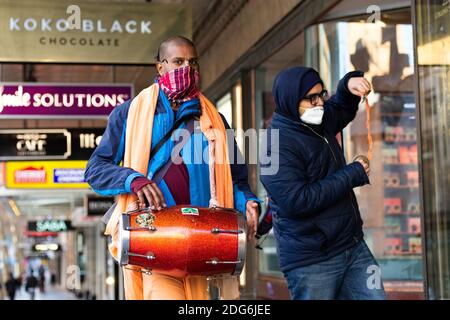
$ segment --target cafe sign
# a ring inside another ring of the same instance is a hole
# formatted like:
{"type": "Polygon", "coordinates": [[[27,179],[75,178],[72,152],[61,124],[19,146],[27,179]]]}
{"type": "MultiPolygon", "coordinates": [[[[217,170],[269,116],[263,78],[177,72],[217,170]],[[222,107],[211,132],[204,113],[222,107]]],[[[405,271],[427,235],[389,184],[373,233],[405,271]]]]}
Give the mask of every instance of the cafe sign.
{"type": "Polygon", "coordinates": [[[115,106],[119,105],[133,97],[133,85],[129,84],[96,85],[78,84],[62,84],[40,83],[33,84],[27,83],[0,83],[0,118],[16,117],[25,118],[77,117],[104,117],[109,115],[115,106]]]}
{"type": "Polygon", "coordinates": [[[68,129],[0,129],[0,161],[9,160],[9,161],[20,160],[88,160],[100,142],[105,129],[103,128],[72,128],[68,129]]]}
{"type": "Polygon", "coordinates": [[[149,64],[154,63],[154,59],[160,43],[168,37],[176,35],[191,37],[192,24],[189,4],[163,4],[143,3],[96,2],[61,0],[0,0],[0,42],[2,46],[0,53],[0,61],[13,62],[103,63],[118,64],[149,64]]]}
{"type": "Polygon", "coordinates": [[[67,130],[61,129],[62,130],[54,129],[42,130],[24,129],[10,130],[0,130],[0,143],[2,147],[0,150],[0,160],[40,159],[63,159],[68,158],[71,154],[71,135],[67,130]]]}

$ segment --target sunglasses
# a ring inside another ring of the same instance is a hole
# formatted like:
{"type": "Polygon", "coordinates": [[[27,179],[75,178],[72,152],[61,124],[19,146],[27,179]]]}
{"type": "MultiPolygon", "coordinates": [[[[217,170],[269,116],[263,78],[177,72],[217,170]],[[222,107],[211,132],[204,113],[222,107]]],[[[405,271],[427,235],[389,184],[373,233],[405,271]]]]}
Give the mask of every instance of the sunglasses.
{"type": "Polygon", "coordinates": [[[319,103],[319,99],[323,101],[323,102],[327,100],[329,98],[328,91],[326,90],[322,90],[320,93],[312,94],[306,96],[301,100],[308,100],[312,105],[316,105],[319,103]]]}

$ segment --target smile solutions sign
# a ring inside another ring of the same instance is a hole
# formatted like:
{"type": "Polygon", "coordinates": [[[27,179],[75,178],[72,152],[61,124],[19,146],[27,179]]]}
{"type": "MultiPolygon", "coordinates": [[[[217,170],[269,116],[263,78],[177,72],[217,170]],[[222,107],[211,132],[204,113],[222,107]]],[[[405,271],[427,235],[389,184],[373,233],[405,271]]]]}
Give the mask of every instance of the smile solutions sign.
{"type": "Polygon", "coordinates": [[[102,3],[66,0],[0,0],[0,42],[2,46],[0,53],[0,62],[44,62],[67,63],[100,63],[123,64],[152,64],[160,43],[168,37],[176,35],[191,37],[192,29],[191,6],[187,4],[118,3],[110,2],[102,3]]]}

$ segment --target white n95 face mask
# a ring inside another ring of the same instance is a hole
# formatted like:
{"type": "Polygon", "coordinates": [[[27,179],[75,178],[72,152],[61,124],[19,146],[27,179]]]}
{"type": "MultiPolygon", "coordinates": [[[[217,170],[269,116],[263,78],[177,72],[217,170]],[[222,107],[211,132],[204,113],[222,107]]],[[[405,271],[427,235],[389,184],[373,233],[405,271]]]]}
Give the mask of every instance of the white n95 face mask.
{"type": "Polygon", "coordinates": [[[308,124],[316,125],[320,125],[322,122],[324,113],[324,109],[322,105],[317,107],[305,109],[305,111],[301,117],[300,117],[302,121],[308,124]]]}

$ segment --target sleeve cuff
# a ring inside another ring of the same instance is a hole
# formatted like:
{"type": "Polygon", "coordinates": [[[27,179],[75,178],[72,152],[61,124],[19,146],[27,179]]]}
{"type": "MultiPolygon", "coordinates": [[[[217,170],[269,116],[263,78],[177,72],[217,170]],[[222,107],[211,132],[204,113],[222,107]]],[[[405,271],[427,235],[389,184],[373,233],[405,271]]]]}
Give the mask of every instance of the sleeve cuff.
{"type": "Polygon", "coordinates": [[[364,72],[360,71],[354,71],[347,73],[341,80],[338,85],[337,91],[336,94],[340,100],[346,100],[344,101],[350,100],[353,102],[358,102],[359,104],[360,97],[352,94],[348,88],[348,82],[351,78],[358,77],[364,77],[364,72]]]}
{"type": "Polygon", "coordinates": [[[254,197],[249,197],[251,198],[247,198],[247,202],[250,201],[254,201],[259,203],[259,204],[263,203],[263,201],[259,199],[254,197]]]}
{"type": "MultiPolygon", "coordinates": [[[[250,201],[254,201],[258,203],[258,220],[261,213],[261,205],[263,202],[263,201],[255,197],[250,197],[249,199],[248,197],[245,204],[247,205],[247,202],[250,201]]],[[[246,215],[244,212],[244,217],[246,220],[246,215]]]]}
{"type": "Polygon", "coordinates": [[[357,179],[353,180],[353,187],[360,187],[370,183],[369,179],[366,173],[362,164],[358,162],[355,162],[350,165],[356,170],[357,174],[357,179]]]}
{"type": "Polygon", "coordinates": [[[126,178],[125,183],[125,189],[127,193],[131,193],[131,184],[134,179],[138,177],[144,177],[144,175],[140,173],[132,173],[126,178]]]}

